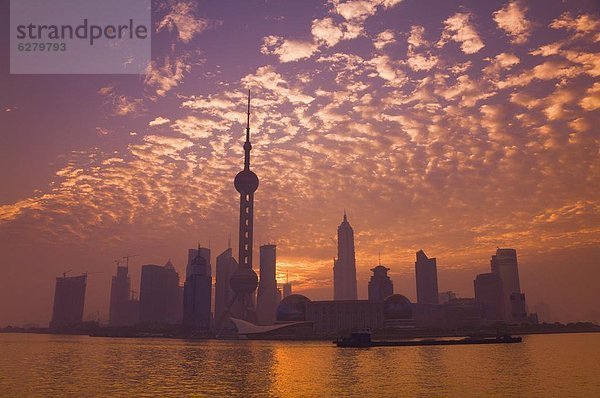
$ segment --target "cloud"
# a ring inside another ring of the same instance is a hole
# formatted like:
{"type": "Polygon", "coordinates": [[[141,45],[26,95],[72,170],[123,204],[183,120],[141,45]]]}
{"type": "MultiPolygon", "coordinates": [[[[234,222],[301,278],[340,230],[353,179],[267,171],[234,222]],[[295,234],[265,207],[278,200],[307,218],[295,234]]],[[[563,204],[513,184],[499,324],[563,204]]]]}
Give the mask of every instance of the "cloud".
{"type": "Polygon", "coordinates": [[[484,74],[493,75],[497,74],[503,70],[508,70],[512,68],[520,63],[520,59],[516,55],[508,53],[500,53],[492,59],[488,59],[491,64],[483,69],[484,74]]]}
{"type": "Polygon", "coordinates": [[[176,57],[165,56],[162,65],[155,61],[151,62],[147,69],[144,82],[149,86],[153,87],[158,96],[165,96],[167,92],[176,87],[182,82],[186,73],[190,72],[191,66],[186,63],[186,56],[176,57]]]}
{"type": "Polygon", "coordinates": [[[475,80],[467,75],[461,75],[456,79],[456,83],[454,85],[448,86],[438,83],[434,91],[438,95],[449,101],[454,100],[459,100],[459,106],[469,107],[473,107],[480,101],[495,95],[494,91],[487,89],[484,82],[475,80]]]}
{"type": "Polygon", "coordinates": [[[349,21],[356,20],[363,20],[375,14],[379,7],[388,8],[392,7],[401,2],[403,0],[350,0],[345,2],[338,0],[332,0],[335,12],[349,21]]]}
{"type": "Polygon", "coordinates": [[[173,2],[169,7],[169,11],[158,24],[157,29],[157,33],[164,29],[171,31],[176,30],[178,33],[178,39],[185,43],[188,43],[197,35],[209,28],[211,23],[206,19],[198,18],[194,15],[197,9],[197,5],[189,1],[185,1],[181,2],[173,2]]]}
{"type": "Polygon", "coordinates": [[[569,12],[564,12],[548,26],[554,29],[564,29],[576,32],[576,38],[590,34],[594,34],[594,41],[600,41],[600,17],[593,15],[585,14],[575,17],[569,12]]]}
{"type": "Polygon", "coordinates": [[[98,91],[99,94],[103,96],[107,96],[111,95],[114,91],[114,86],[110,85],[109,86],[101,87],[98,91]]]}
{"type": "Polygon", "coordinates": [[[148,125],[152,127],[154,126],[158,126],[163,125],[170,122],[170,119],[159,116],[157,117],[148,123],[148,125]]]}
{"type": "Polygon", "coordinates": [[[407,63],[412,70],[417,71],[427,71],[433,68],[438,62],[438,57],[434,56],[426,56],[422,54],[413,54],[408,56],[407,63]]]}
{"type": "Polygon", "coordinates": [[[323,43],[328,46],[331,47],[337,44],[344,36],[344,31],[339,27],[341,26],[335,24],[332,18],[325,18],[323,19],[317,19],[313,20],[312,25],[311,32],[314,38],[318,42],[323,43]]]}
{"type": "Polygon", "coordinates": [[[127,97],[127,96],[118,95],[113,98],[114,113],[119,116],[132,115],[138,115],[146,110],[143,99],[136,99],[127,97]]]}
{"type": "Polygon", "coordinates": [[[273,36],[268,36],[263,39],[263,43],[261,47],[261,53],[266,54],[273,54],[279,56],[279,61],[283,63],[295,61],[311,57],[318,49],[318,45],[310,41],[294,40],[285,39],[281,37],[273,36]]]}
{"type": "Polygon", "coordinates": [[[426,71],[430,70],[439,63],[439,56],[432,55],[430,51],[428,51],[424,54],[415,52],[420,48],[430,47],[430,43],[424,38],[425,31],[424,27],[413,25],[411,27],[410,34],[407,40],[408,45],[407,52],[407,58],[406,62],[411,69],[415,71],[426,71]]]}
{"type": "Polygon", "coordinates": [[[376,13],[377,2],[373,1],[365,0],[352,0],[344,2],[334,0],[333,3],[335,8],[335,12],[343,17],[349,21],[357,19],[363,20],[372,15],[376,13]]]}
{"type": "Polygon", "coordinates": [[[582,108],[588,111],[592,111],[600,108],[600,83],[596,81],[593,86],[586,90],[586,95],[579,103],[582,108]]]}
{"type": "Polygon", "coordinates": [[[429,45],[428,41],[424,39],[424,35],[425,29],[423,26],[411,26],[410,34],[407,40],[408,44],[414,48],[425,46],[429,45]]]}
{"type": "Polygon", "coordinates": [[[110,134],[110,132],[107,128],[101,127],[97,127],[95,128],[97,136],[106,136],[110,134]]]}
{"type": "Polygon", "coordinates": [[[442,33],[440,40],[437,44],[438,47],[443,47],[450,39],[461,44],[461,50],[466,54],[473,54],[478,52],[484,45],[474,27],[471,23],[472,15],[469,13],[457,13],[444,21],[445,28],[442,33]]]}
{"type": "Polygon", "coordinates": [[[114,86],[107,86],[99,89],[97,93],[107,98],[107,103],[110,105],[112,113],[117,116],[123,116],[130,115],[137,116],[146,111],[144,100],[140,98],[133,98],[123,95],[118,94],[115,90],[114,86]]]}
{"type": "Polygon", "coordinates": [[[503,8],[493,13],[493,18],[499,28],[505,31],[505,33],[511,37],[511,42],[515,44],[523,44],[528,40],[532,32],[532,23],[527,19],[525,15],[528,9],[519,0],[512,0],[503,8]]]}
{"type": "Polygon", "coordinates": [[[188,139],[184,138],[173,137],[157,135],[149,135],[144,137],[143,142],[152,144],[154,153],[159,153],[163,155],[167,155],[174,156],[183,150],[190,147],[194,145],[193,142],[188,139]]]}
{"type": "MultiPolygon", "coordinates": [[[[367,18],[375,14],[379,8],[387,9],[397,4],[402,0],[352,0],[348,1],[332,0],[333,8],[329,14],[334,15],[341,15],[346,21],[337,24],[331,16],[312,20],[311,31],[312,36],[311,40],[292,39],[274,35],[264,37],[260,50],[262,54],[273,54],[278,56],[280,62],[285,63],[308,58],[319,51],[321,47],[328,48],[334,46],[343,40],[351,40],[359,37],[364,34],[364,23],[367,18]]],[[[384,46],[393,42],[393,36],[389,37],[392,31],[382,32],[382,37],[374,42],[374,46],[384,46]]]]}
{"type": "Polygon", "coordinates": [[[544,56],[544,57],[559,54],[560,50],[564,43],[558,42],[554,42],[556,43],[552,43],[541,46],[537,49],[530,52],[530,54],[544,56]]]}
{"type": "Polygon", "coordinates": [[[559,87],[555,91],[542,101],[546,104],[543,111],[549,120],[563,120],[569,117],[573,112],[567,109],[568,105],[575,101],[577,98],[577,92],[571,88],[559,87]]]}
{"type": "Polygon", "coordinates": [[[172,129],[192,139],[210,138],[215,130],[227,130],[227,125],[220,123],[208,118],[202,118],[194,116],[187,116],[181,119],[178,119],[173,122],[172,129]]]}
{"type": "Polygon", "coordinates": [[[373,43],[376,49],[380,50],[389,45],[395,43],[395,38],[394,31],[390,29],[384,31],[379,33],[373,43]]]}
{"type": "Polygon", "coordinates": [[[391,60],[389,56],[385,55],[381,55],[373,58],[369,61],[375,68],[378,75],[383,79],[394,85],[402,85],[406,81],[406,77],[404,73],[398,68],[397,64],[391,60]]]}
{"type": "Polygon", "coordinates": [[[537,80],[545,80],[566,79],[574,77],[582,73],[581,67],[573,66],[567,62],[551,60],[538,65],[529,70],[526,70],[518,74],[509,76],[504,80],[497,82],[497,86],[502,89],[511,87],[526,86],[537,80]]]}
{"type": "Polygon", "coordinates": [[[255,73],[249,74],[242,78],[241,82],[247,86],[261,88],[267,91],[269,96],[274,98],[279,103],[286,101],[290,101],[292,104],[299,105],[311,103],[314,99],[313,97],[307,94],[303,93],[301,89],[290,84],[281,74],[277,72],[273,66],[263,66],[258,68],[255,73]]]}

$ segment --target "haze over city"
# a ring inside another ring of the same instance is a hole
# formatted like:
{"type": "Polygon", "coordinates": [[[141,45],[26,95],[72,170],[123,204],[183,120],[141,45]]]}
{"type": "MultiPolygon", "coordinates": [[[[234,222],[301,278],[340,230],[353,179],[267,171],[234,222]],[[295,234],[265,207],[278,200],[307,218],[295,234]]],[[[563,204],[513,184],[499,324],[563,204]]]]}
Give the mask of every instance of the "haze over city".
{"type": "MultiPolygon", "coordinates": [[[[420,248],[437,259],[439,291],[452,290],[464,297],[473,297],[473,276],[488,270],[497,246],[518,249],[521,283],[531,312],[541,305],[550,321],[600,321],[597,307],[600,254],[598,131],[600,97],[598,48],[600,23],[596,1],[500,2],[426,2],[387,0],[332,2],[167,2],[153,9],[153,62],[146,76],[8,75],[8,62],[1,63],[0,250],[3,275],[0,283],[0,325],[46,324],[50,320],[55,277],[70,269],[73,275],[89,271],[85,315],[107,318],[110,281],[118,258],[136,254],[129,268],[137,287],[141,264],[172,262],[180,275],[185,273],[187,250],[201,244],[218,253],[237,240],[239,196],[231,181],[242,165],[247,89],[252,90],[252,166],[261,179],[255,198],[254,225],[255,254],[259,243],[277,243],[278,281],[290,278],[296,291],[314,299],[331,299],[335,232],[346,210],[355,232],[358,298],[365,298],[370,270],[380,261],[389,268],[395,291],[414,300],[414,255],[420,248]]],[[[7,0],[0,10],[3,26],[9,26],[7,0]]],[[[9,40],[3,36],[0,46],[7,50],[9,40]]]]}

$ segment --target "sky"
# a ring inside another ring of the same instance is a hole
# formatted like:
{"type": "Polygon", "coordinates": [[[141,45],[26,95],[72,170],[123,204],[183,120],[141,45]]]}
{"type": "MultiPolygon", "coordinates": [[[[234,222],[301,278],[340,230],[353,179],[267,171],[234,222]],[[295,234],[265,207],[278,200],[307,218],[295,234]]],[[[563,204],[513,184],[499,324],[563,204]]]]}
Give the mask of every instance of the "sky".
{"type": "Polygon", "coordinates": [[[106,320],[111,280],[118,259],[131,254],[130,273],[137,291],[141,265],[172,262],[183,276],[188,248],[211,245],[213,258],[237,240],[239,197],[232,180],[243,165],[245,95],[252,90],[252,167],[261,180],[255,196],[255,270],[258,266],[258,244],[277,243],[279,281],[291,280],[295,290],[313,299],[331,299],[335,233],[345,209],[355,232],[359,298],[366,298],[368,277],[379,260],[389,268],[397,292],[415,300],[414,263],[418,249],[437,259],[440,291],[453,290],[461,297],[473,297],[474,276],[489,271],[489,259],[498,246],[518,249],[520,280],[531,312],[539,309],[543,320],[600,322],[600,172],[599,152],[600,94],[600,7],[597,1],[518,1],[314,0],[180,1],[152,2],[152,61],[145,75],[11,75],[9,71],[9,1],[1,0],[0,132],[0,325],[48,324],[51,314],[55,278],[69,269],[72,276],[89,271],[85,316],[106,320]]]}

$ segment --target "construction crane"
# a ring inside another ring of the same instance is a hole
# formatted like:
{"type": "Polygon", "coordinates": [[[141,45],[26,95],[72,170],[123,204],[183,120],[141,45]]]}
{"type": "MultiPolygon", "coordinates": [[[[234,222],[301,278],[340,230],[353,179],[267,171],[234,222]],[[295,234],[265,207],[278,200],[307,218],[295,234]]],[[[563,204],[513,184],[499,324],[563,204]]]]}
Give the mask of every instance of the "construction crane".
{"type": "Polygon", "coordinates": [[[137,255],[128,255],[121,257],[124,259],[126,259],[126,266],[129,266],[129,259],[132,258],[140,256],[136,254],[137,255]]]}

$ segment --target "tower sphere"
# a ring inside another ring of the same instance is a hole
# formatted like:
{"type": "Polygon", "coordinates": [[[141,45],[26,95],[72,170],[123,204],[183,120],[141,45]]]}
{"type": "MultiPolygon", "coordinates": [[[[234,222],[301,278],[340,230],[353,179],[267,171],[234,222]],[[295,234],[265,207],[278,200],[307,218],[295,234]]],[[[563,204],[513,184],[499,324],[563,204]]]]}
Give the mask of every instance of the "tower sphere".
{"type": "Polygon", "coordinates": [[[230,278],[230,285],[233,291],[238,294],[249,294],[253,293],[256,289],[258,284],[258,277],[254,270],[248,268],[244,268],[238,267],[235,271],[230,278]]]}
{"type": "Polygon", "coordinates": [[[234,185],[236,189],[239,193],[244,194],[254,193],[258,188],[259,184],[259,180],[256,174],[250,170],[243,170],[237,174],[234,180],[234,185]]]}

